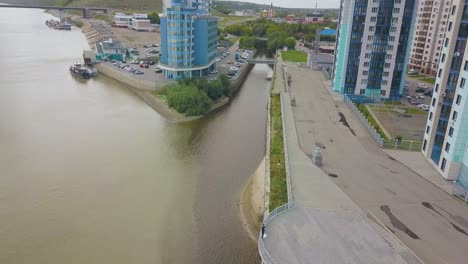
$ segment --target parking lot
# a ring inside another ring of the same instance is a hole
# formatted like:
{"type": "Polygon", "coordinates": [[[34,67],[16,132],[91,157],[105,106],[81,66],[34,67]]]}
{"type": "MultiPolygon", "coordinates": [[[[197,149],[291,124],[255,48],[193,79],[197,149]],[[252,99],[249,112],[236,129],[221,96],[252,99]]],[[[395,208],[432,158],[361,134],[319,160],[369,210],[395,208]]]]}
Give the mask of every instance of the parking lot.
{"type": "Polygon", "coordinates": [[[239,68],[239,69],[236,75],[235,75],[230,78],[235,79],[238,75],[238,73],[242,71],[244,67],[249,63],[245,61],[253,56],[253,52],[249,51],[249,56],[245,59],[240,58],[240,62],[241,63],[236,66],[235,54],[238,53],[240,57],[244,51],[245,50],[238,49],[238,45],[237,43],[228,48],[224,48],[218,49],[218,54],[220,54],[219,56],[223,54],[223,52],[226,53],[226,57],[219,57],[220,59],[217,63],[217,70],[220,74],[224,74],[228,75],[229,71],[232,66],[239,68]]]}
{"type": "Polygon", "coordinates": [[[404,97],[402,102],[406,104],[416,106],[421,104],[430,105],[431,100],[432,96],[433,86],[424,82],[419,82],[416,80],[409,78],[406,79],[404,97]]]}
{"type": "Polygon", "coordinates": [[[110,62],[102,62],[105,64],[121,72],[125,75],[128,75],[145,80],[157,82],[169,83],[169,82],[163,75],[161,71],[161,73],[157,73],[155,72],[157,68],[156,69],[157,64],[152,65],[148,65],[148,69],[144,67],[146,66],[140,67],[140,64],[131,64],[130,62],[117,64],[118,63],[113,63],[109,61],[110,62]],[[142,74],[135,74],[133,70],[131,69],[127,69],[130,67],[134,68],[132,69],[134,70],[138,70],[142,72],[142,74]],[[124,65],[129,67],[125,68],[124,65]],[[118,66],[121,65],[120,67],[118,66]]]}

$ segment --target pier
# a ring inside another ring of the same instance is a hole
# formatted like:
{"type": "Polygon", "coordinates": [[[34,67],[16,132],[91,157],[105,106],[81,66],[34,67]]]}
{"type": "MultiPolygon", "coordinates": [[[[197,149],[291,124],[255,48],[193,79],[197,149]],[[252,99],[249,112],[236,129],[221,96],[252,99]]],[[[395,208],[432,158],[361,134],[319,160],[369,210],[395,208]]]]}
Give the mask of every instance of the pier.
{"type": "Polygon", "coordinates": [[[51,6],[31,5],[0,5],[0,8],[23,8],[51,10],[57,10],[61,11],[66,10],[81,10],[83,14],[83,18],[87,18],[88,11],[98,11],[102,12],[106,14],[108,13],[109,8],[95,7],[67,7],[51,6]]]}

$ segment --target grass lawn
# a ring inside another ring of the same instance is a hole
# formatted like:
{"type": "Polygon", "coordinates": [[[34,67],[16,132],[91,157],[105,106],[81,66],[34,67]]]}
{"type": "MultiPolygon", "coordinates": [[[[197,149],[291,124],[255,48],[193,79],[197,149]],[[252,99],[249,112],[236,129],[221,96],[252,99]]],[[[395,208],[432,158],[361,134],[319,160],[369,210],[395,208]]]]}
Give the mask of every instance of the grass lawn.
{"type": "Polygon", "coordinates": [[[285,167],[285,162],[283,138],[281,105],[279,94],[271,94],[271,104],[270,109],[271,119],[270,130],[271,134],[270,141],[270,200],[269,207],[270,211],[288,202],[287,191],[287,187],[285,167]]]}
{"type": "Polygon", "coordinates": [[[218,22],[218,27],[222,29],[230,25],[240,23],[253,19],[255,17],[236,16],[231,16],[219,15],[215,15],[220,18],[218,22]]]}
{"type": "Polygon", "coordinates": [[[291,51],[283,51],[281,52],[283,60],[285,61],[298,62],[307,62],[307,53],[293,50],[289,50],[291,51]]]}
{"type": "Polygon", "coordinates": [[[431,76],[425,75],[408,75],[408,77],[419,81],[425,82],[429,84],[435,84],[436,78],[431,76]]]}

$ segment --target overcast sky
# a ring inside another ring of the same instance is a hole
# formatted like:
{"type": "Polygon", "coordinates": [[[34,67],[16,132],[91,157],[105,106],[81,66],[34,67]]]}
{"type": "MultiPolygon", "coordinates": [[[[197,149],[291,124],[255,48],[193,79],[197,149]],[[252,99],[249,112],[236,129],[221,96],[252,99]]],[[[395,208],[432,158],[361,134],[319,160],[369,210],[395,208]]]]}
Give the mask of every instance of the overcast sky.
{"type": "MultiPolygon", "coordinates": [[[[315,4],[318,3],[318,8],[339,8],[339,4],[340,0],[273,0],[273,5],[276,6],[292,8],[315,8],[315,4]]],[[[270,4],[272,0],[235,0],[237,1],[254,3],[261,4],[270,4]]]]}

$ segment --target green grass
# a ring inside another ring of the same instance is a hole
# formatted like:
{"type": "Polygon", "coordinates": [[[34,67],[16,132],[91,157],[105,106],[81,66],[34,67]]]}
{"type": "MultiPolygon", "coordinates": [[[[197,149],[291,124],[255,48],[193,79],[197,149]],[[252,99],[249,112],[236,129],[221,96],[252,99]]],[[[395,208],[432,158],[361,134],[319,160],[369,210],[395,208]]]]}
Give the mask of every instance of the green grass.
{"type": "Polygon", "coordinates": [[[283,51],[281,52],[283,60],[285,61],[298,62],[307,62],[307,53],[293,50],[289,50],[291,51],[283,51]]]}
{"type": "Polygon", "coordinates": [[[269,207],[270,211],[288,202],[287,191],[287,187],[285,167],[284,144],[283,140],[282,119],[280,96],[279,94],[272,94],[271,99],[270,112],[271,116],[270,133],[271,131],[270,144],[270,198],[269,207]]]}
{"type": "Polygon", "coordinates": [[[105,22],[110,23],[112,22],[112,17],[108,16],[110,15],[102,14],[97,14],[92,18],[96,19],[101,20],[105,22]]]}
{"type": "Polygon", "coordinates": [[[419,80],[427,83],[430,84],[434,85],[436,80],[436,78],[434,77],[426,77],[424,78],[420,78],[419,80]]]}
{"type": "Polygon", "coordinates": [[[218,22],[218,27],[222,29],[223,29],[227,26],[234,24],[241,23],[250,20],[254,19],[254,17],[235,16],[217,15],[216,16],[220,18],[218,22]]]}
{"type": "Polygon", "coordinates": [[[422,115],[427,115],[427,112],[417,108],[413,107],[400,107],[405,110],[407,114],[422,115]]]}
{"type": "Polygon", "coordinates": [[[363,115],[368,121],[370,125],[374,127],[378,134],[384,139],[388,139],[388,138],[382,130],[377,122],[371,114],[367,108],[365,104],[362,104],[356,103],[357,108],[360,110],[363,115]]]}

